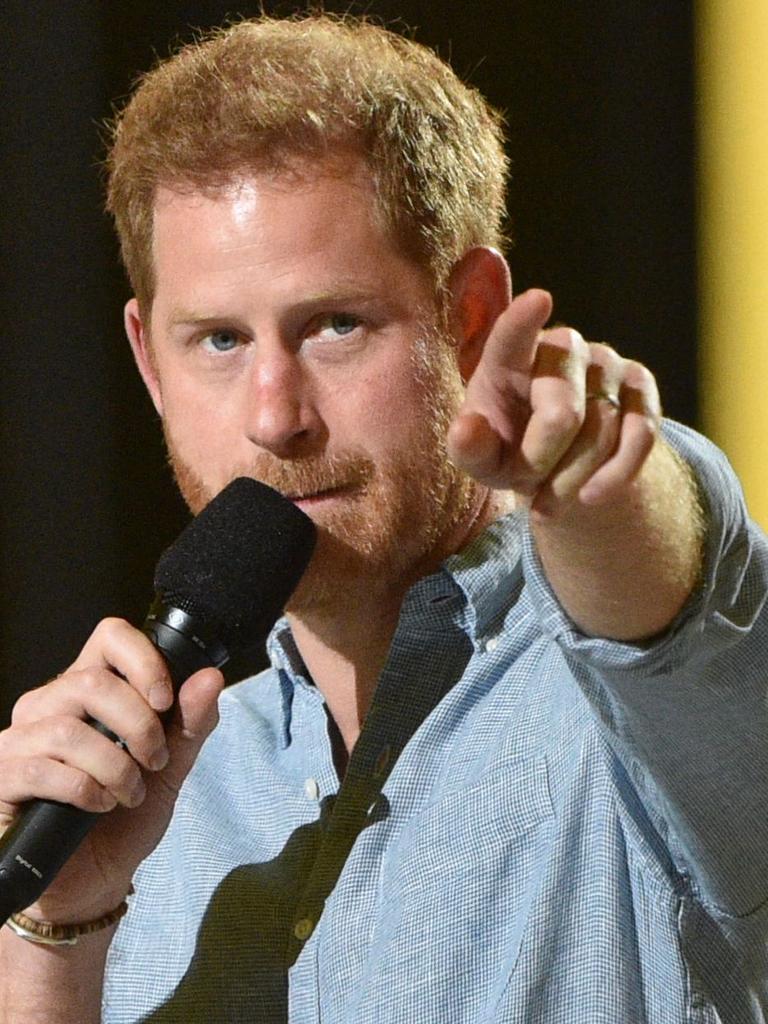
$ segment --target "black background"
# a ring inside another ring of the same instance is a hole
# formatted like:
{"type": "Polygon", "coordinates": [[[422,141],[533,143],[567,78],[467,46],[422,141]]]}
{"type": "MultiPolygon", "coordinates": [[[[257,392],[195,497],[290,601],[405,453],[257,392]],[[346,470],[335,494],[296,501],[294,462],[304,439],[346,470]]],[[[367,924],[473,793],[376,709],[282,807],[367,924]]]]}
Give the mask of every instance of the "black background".
{"type": "MultiPolygon", "coordinates": [[[[18,694],[66,667],[100,617],[111,613],[141,619],[150,593],[153,563],[187,518],[164,463],[159,424],[134,370],[122,330],[122,306],[127,295],[109,222],[102,212],[100,124],[127,93],[134,76],[198,29],[258,13],[260,5],[210,2],[148,2],[5,0],[0,18],[2,37],[0,156],[0,370],[2,385],[0,432],[0,725],[18,694]]],[[[412,3],[325,4],[326,9],[366,12],[434,47],[507,114],[513,169],[509,206],[514,244],[509,254],[517,291],[533,284],[553,290],[556,317],[648,364],[657,372],[667,413],[690,424],[696,421],[695,233],[692,14],[689,2],[517,0],[494,4],[412,3]]],[[[300,5],[264,3],[268,13],[288,14],[300,5]]]]}

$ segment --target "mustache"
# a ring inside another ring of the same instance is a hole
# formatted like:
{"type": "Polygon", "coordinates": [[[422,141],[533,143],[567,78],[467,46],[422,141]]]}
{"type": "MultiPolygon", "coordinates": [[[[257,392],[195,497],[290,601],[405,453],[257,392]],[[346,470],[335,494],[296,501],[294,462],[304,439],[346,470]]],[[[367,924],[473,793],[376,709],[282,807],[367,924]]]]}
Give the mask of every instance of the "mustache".
{"type": "Polygon", "coordinates": [[[310,496],[324,491],[344,489],[363,489],[374,475],[374,465],[370,459],[355,453],[340,453],[333,455],[308,457],[289,460],[285,460],[262,454],[253,459],[247,466],[242,466],[232,476],[247,476],[266,484],[286,497],[294,499],[310,496]]]}

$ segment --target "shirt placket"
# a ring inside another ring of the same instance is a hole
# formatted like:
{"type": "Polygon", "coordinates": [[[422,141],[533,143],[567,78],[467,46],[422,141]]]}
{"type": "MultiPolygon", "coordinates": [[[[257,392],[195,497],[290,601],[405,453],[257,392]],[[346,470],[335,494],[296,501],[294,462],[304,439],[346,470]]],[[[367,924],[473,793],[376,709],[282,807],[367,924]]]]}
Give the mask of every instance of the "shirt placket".
{"type": "MultiPolygon", "coordinates": [[[[430,624],[434,633],[436,609],[430,608],[431,624],[407,622],[399,637],[395,637],[390,658],[382,676],[362,731],[351,756],[346,774],[324,823],[319,849],[298,901],[289,936],[289,961],[296,961],[291,976],[290,1021],[300,1022],[323,1020],[320,980],[320,956],[334,953],[328,944],[333,939],[323,935],[320,925],[324,908],[336,885],[354,845],[363,830],[374,822],[384,786],[407,743],[444,694],[445,680],[430,677],[424,673],[423,652],[429,649],[430,624]],[[414,637],[418,637],[421,657],[415,657],[414,637]],[[309,1006],[310,990],[315,996],[309,1006]]],[[[461,676],[471,652],[471,646],[462,630],[455,628],[447,629],[450,612],[446,607],[438,641],[452,648],[456,675],[461,676]]],[[[331,757],[331,744],[326,730],[327,757],[331,757]]],[[[371,864],[371,873],[378,871],[378,865],[371,864]]]]}

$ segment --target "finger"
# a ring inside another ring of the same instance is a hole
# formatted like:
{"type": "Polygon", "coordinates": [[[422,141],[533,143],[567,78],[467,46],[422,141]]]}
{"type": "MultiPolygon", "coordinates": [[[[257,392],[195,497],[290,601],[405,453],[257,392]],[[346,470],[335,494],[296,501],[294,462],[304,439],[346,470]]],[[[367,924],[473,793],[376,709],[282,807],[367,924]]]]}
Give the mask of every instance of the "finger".
{"type": "Polygon", "coordinates": [[[551,310],[551,299],[547,292],[532,290],[516,298],[498,318],[485,343],[482,356],[467,386],[461,413],[481,413],[505,443],[518,442],[527,418],[531,368],[535,360],[537,337],[551,310]]]}
{"type": "Polygon", "coordinates": [[[135,761],[119,746],[81,720],[73,717],[56,716],[7,730],[0,735],[0,758],[3,762],[31,758],[41,761],[49,760],[64,763],[91,777],[101,787],[110,791],[120,803],[128,807],[135,807],[143,800],[145,789],[140,769],[135,761]]]}
{"type": "Polygon", "coordinates": [[[590,351],[581,335],[575,330],[562,328],[546,332],[541,336],[531,382],[530,395],[531,415],[518,452],[511,466],[511,485],[519,492],[530,496],[536,491],[561,460],[581,430],[585,413],[585,375],[590,351]]]}
{"type": "Polygon", "coordinates": [[[219,669],[204,669],[191,676],[181,687],[167,737],[170,756],[167,768],[160,774],[163,783],[175,794],[188,774],[205,740],[219,722],[218,700],[224,687],[224,679],[219,669]]]}
{"type": "Polygon", "coordinates": [[[538,333],[551,312],[551,296],[542,290],[529,290],[514,299],[497,320],[485,343],[482,356],[468,384],[462,406],[449,431],[447,440],[449,456],[456,467],[489,486],[504,486],[497,473],[505,454],[500,446],[518,443],[529,415],[528,398],[530,386],[530,370],[534,360],[538,333]]]}
{"type": "Polygon", "coordinates": [[[3,804],[3,818],[10,805],[14,810],[10,817],[14,817],[19,805],[36,798],[54,800],[93,812],[112,810],[118,803],[113,793],[101,786],[88,774],[67,764],[41,757],[13,759],[3,763],[3,773],[0,785],[0,800],[3,804]]]}
{"type": "Polygon", "coordinates": [[[641,364],[631,363],[620,392],[623,417],[619,441],[614,454],[581,488],[578,499],[588,505],[599,505],[615,499],[625,487],[637,477],[654,446],[658,434],[661,415],[660,401],[655,380],[650,372],[641,364]]]}
{"type": "Polygon", "coordinates": [[[94,666],[113,670],[131,684],[156,711],[164,711],[170,707],[174,698],[168,667],[162,656],[146,635],[123,619],[107,618],[100,622],[86,643],[72,668],[78,670],[94,666]]]}
{"type": "Polygon", "coordinates": [[[71,671],[44,686],[24,694],[17,702],[13,710],[12,721],[14,725],[23,725],[42,719],[59,716],[83,719],[90,717],[100,722],[123,740],[132,756],[144,766],[152,770],[157,760],[167,755],[164,730],[157,713],[150,708],[143,697],[126,682],[105,669],[90,668],[80,671],[71,671]]]}
{"type": "Polygon", "coordinates": [[[485,408],[469,412],[464,407],[449,433],[449,449],[456,465],[489,487],[512,489],[523,495],[533,495],[567,450],[580,429],[584,414],[585,368],[589,358],[589,349],[579,333],[566,327],[539,333],[535,362],[531,371],[527,405],[514,390],[505,396],[486,394],[485,408]]]}
{"type": "Polygon", "coordinates": [[[485,343],[481,362],[492,378],[521,372],[527,374],[535,358],[536,339],[552,312],[552,299],[549,293],[541,289],[530,289],[515,298],[498,318],[485,343]]]}
{"type": "Polygon", "coordinates": [[[461,412],[449,427],[446,444],[449,458],[454,465],[475,479],[489,486],[498,486],[495,482],[503,463],[503,442],[484,416],[476,412],[461,412]]]}
{"type": "MultiPolygon", "coordinates": [[[[0,750],[3,768],[0,778],[0,810],[3,818],[11,819],[16,815],[14,806],[34,798],[53,799],[92,811],[112,810],[117,804],[114,793],[100,784],[93,775],[71,765],[44,757],[4,757],[10,750],[8,738],[12,729],[0,735],[0,740],[6,744],[5,751],[0,750]]],[[[203,743],[218,721],[217,701],[225,683],[218,669],[204,669],[191,677],[182,687],[169,731],[168,744],[172,754],[166,768],[147,777],[147,788],[152,797],[150,804],[156,804],[159,796],[169,805],[175,798],[203,743]]],[[[102,744],[110,742],[81,722],[82,729],[89,729],[102,744]]],[[[136,806],[144,800],[139,792],[127,806],[136,806]]],[[[102,773],[102,766],[95,769],[97,775],[102,773]]]]}
{"type": "Polygon", "coordinates": [[[586,375],[586,394],[592,396],[606,396],[614,400],[619,404],[619,396],[625,375],[634,364],[620,356],[616,351],[609,346],[602,343],[588,342],[589,362],[586,375]]]}
{"type": "Polygon", "coordinates": [[[594,399],[587,400],[584,422],[578,436],[549,478],[536,494],[532,509],[543,515],[553,515],[559,507],[577,497],[582,487],[611,455],[617,446],[621,425],[621,414],[619,409],[607,401],[594,399]]]}
{"type": "Polygon", "coordinates": [[[589,362],[585,376],[584,415],[579,432],[536,495],[534,509],[543,514],[553,513],[560,503],[570,500],[576,496],[580,488],[612,454],[618,442],[621,420],[620,404],[618,398],[625,361],[613,349],[598,343],[588,343],[587,348],[589,362]]]}

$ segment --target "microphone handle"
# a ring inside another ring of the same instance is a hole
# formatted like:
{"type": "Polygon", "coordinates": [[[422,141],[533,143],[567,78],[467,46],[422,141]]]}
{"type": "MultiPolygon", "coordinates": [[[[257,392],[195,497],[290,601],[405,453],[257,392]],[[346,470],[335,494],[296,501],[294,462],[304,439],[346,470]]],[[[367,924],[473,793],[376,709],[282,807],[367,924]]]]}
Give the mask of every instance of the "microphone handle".
{"type": "MultiPolygon", "coordinates": [[[[25,804],[17,817],[0,838],[0,926],[12,915],[31,905],[45,891],[91,829],[104,815],[52,800],[34,799],[25,804]]],[[[203,640],[192,616],[178,608],[165,606],[159,597],[151,608],[142,630],[165,657],[175,692],[192,673],[204,667],[219,667],[228,660],[228,653],[222,645],[211,639],[203,640]]],[[[99,721],[89,718],[88,724],[123,747],[123,741],[99,721]]]]}

